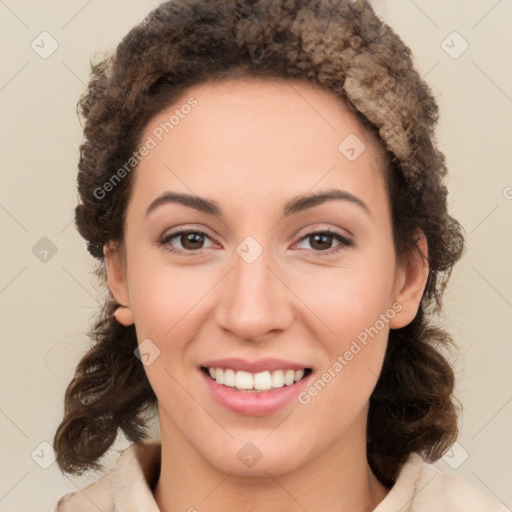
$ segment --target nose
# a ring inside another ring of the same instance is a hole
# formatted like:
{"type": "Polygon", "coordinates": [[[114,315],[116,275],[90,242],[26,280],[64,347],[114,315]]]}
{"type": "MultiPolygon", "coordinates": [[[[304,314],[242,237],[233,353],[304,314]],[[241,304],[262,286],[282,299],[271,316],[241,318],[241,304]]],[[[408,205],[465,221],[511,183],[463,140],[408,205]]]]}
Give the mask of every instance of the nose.
{"type": "Polygon", "coordinates": [[[218,326],[224,330],[229,332],[238,339],[251,342],[262,341],[287,329],[293,321],[293,310],[292,306],[293,294],[275,262],[268,255],[268,251],[264,250],[254,261],[250,262],[235,252],[233,259],[233,267],[223,279],[216,311],[216,321],[218,326]]]}

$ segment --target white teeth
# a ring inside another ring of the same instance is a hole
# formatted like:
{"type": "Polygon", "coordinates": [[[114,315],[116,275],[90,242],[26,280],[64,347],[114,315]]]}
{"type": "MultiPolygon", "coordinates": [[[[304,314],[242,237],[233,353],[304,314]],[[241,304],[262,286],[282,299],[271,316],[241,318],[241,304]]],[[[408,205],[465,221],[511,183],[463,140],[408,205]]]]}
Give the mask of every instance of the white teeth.
{"type": "Polygon", "coordinates": [[[254,391],[262,391],[280,388],[286,385],[288,386],[300,381],[304,376],[305,370],[276,370],[272,372],[266,371],[253,374],[245,371],[236,371],[232,369],[212,368],[208,368],[209,375],[219,384],[229,387],[235,387],[239,390],[254,391]]]}
{"type": "MultiPolygon", "coordinates": [[[[254,378],[252,374],[248,372],[242,371],[237,371],[235,377],[235,386],[239,389],[248,389],[246,390],[253,389],[254,378]]],[[[216,374],[222,370],[216,368],[216,374]]],[[[216,379],[218,383],[222,384],[224,382],[220,382],[216,379]]]]}
{"type": "Polygon", "coordinates": [[[284,371],[282,370],[277,370],[273,372],[272,371],[271,386],[274,388],[279,388],[284,386],[284,371]]]}
{"type": "Polygon", "coordinates": [[[293,370],[287,370],[284,375],[284,381],[285,385],[290,385],[294,383],[295,375],[295,371],[293,370]]]}
{"type": "Polygon", "coordinates": [[[267,390],[271,388],[271,376],[270,372],[266,371],[262,372],[261,372],[254,375],[254,386],[253,386],[255,390],[267,390]]]}
{"type": "Polygon", "coordinates": [[[224,371],[224,385],[230,387],[235,387],[236,383],[236,376],[235,371],[231,369],[228,369],[224,371]]]}

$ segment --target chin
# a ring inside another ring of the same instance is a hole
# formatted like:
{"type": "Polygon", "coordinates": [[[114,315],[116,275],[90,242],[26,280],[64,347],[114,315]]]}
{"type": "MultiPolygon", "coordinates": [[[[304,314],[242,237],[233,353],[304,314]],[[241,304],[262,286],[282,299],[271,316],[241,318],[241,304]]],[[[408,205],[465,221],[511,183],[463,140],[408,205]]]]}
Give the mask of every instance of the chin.
{"type": "Polygon", "coordinates": [[[304,447],[304,443],[282,443],[282,439],[274,443],[263,437],[269,434],[264,434],[260,441],[256,433],[252,436],[242,436],[236,437],[228,442],[224,439],[218,441],[216,447],[210,446],[196,446],[199,455],[212,466],[222,472],[241,477],[268,477],[269,473],[274,476],[291,472],[297,469],[306,462],[304,447]]]}

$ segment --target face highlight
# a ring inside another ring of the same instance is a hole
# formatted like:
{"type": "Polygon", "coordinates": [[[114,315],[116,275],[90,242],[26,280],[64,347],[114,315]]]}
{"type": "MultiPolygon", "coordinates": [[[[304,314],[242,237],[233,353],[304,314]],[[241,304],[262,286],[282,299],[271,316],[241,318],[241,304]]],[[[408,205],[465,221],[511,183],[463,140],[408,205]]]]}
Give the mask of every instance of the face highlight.
{"type": "MultiPolygon", "coordinates": [[[[292,471],[329,454],[365,449],[368,402],[383,364],[389,330],[408,324],[415,315],[426,278],[425,267],[404,268],[399,264],[393,243],[390,205],[379,161],[365,128],[346,105],[326,91],[303,83],[255,79],[222,81],[189,88],[182,102],[193,96],[198,105],[154,145],[136,169],[121,248],[108,254],[110,288],[119,303],[127,305],[140,343],[150,343],[160,355],[144,368],[158,399],[161,433],[172,447],[220,470],[236,474],[264,475],[292,471]],[[253,468],[243,463],[245,450],[262,457],[253,468]]],[[[143,137],[144,141],[169,119],[177,104],[153,117],[143,137]]]]}

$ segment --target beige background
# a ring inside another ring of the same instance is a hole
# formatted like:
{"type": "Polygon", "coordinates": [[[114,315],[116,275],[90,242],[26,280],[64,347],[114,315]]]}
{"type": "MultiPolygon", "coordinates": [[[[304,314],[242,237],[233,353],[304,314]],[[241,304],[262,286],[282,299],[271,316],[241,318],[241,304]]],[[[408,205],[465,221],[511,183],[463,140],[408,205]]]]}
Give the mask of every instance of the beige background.
{"type": "MultiPolygon", "coordinates": [[[[73,1],[0,0],[1,66],[0,75],[1,143],[0,224],[1,228],[0,309],[3,335],[0,380],[0,511],[50,511],[61,494],[76,490],[99,477],[98,473],[73,479],[61,474],[52,458],[51,441],[62,416],[63,395],[77,361],[87,346],[86,331],[100,296],[92,275],[93,261],[72,224],[77,160],[81,131],[75,112],[76,102],[88,79],[89,61],[94,52],[112,49],[122,36],[159,2],[155,0],[73,1]],[[30,47],[34,39],[40,53],[51,49],[51,39],[38,35],[45,30],[58,42],[58,49],[45,60],[30,47]]],[[[460,438],[450,454],[435,464],[442,470],[462,477],[512,507],[512,444],[510,438],[512,414],[511,342],[512,318],[511,228],[512,222],[512,67],[510,63],[512,4],[511,0],[377,0],[376,9],[413,50],[417,68],[432,87],[440,106],[439,144],[448,157],[451,213],[461,221],[467,232],[468,251],[454,273],[447,295],[443,323],[451,330],[461,350],[457,362],[458,396],[464,405],[460,438]],[[465,40],[470,46],[460,56],[465,40]]],[[[120,437],[115,447],[127,446],[120,437]]]]}

